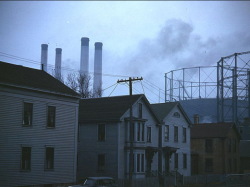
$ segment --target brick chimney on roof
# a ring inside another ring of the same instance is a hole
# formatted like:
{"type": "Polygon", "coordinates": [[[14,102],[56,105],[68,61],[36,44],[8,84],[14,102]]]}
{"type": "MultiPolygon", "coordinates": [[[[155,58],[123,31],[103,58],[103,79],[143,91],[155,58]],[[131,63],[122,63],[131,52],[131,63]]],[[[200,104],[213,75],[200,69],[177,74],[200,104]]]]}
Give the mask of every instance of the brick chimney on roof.
{"type": "Polygon", "coordinates": [[[193,118],[194,116],[194,124],[199,124],[199,115],[198,114],[194,114],[193,118]]]}

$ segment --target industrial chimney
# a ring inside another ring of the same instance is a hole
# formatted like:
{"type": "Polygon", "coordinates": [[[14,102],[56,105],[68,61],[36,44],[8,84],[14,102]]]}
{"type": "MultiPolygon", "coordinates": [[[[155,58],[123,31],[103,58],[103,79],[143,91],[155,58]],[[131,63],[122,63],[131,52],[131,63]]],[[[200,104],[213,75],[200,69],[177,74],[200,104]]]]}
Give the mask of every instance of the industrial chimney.
{"type": "Polygon", "coordinates": [[[61,80],[61,63],[62,53],[62,49],[60,48],[56,48],[55,64],[55,78],[58,78],[56,79],[61,80]]]}
{"type": "Polygon", "coordinates": [[[85,74],[88,78],[89,64],[89,38],[85,37],[82,37],[81,40],[81,52],[80,67],[80,71],[82,75],[85,74]]]}
{"type": "Polygon", "coordinates": [[[102,86],[102,48],[103,44],[100,42],[96,42],[95,45],[94,63],[94,77],[93,88],[95,96],[96,97],[101,96],[102,86]]]}
{"type": "Polygon", "coordinates": [[[43,70],[47,72],[47,66],[48,52],[48,45],[46,44],[42,44],[41,47],[41,70],[43,70]]]}

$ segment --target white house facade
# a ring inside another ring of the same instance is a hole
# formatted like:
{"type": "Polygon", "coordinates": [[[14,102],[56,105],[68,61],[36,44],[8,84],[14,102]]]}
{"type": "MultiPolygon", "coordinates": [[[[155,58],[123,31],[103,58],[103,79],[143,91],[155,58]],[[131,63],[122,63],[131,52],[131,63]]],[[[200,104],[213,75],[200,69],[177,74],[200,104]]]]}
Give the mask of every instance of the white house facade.
{"type": "Polygon", "coordinates": [[[0,61],[0,125],[1,129],[0,134],[0,186],[35,186],[71,183],[76,181],[77,146],[78,109],[80,96],[62,83],[43,71],[6,63],[0,61]]]}
{"type": "Polygon", "coordinates": [[[156,114],[161,121],[163,125],[162,126],[162,146],[163,150],[162,157],[162,170],[165,175],[169,175],[169,172],[175,173],[176,171],[182,175],[187,176],[191,176],[191,155],[190,132],[190,128],[192,124],[179,102],[167,102],[169,103],[151,104],[151,105],[156,114]]]}

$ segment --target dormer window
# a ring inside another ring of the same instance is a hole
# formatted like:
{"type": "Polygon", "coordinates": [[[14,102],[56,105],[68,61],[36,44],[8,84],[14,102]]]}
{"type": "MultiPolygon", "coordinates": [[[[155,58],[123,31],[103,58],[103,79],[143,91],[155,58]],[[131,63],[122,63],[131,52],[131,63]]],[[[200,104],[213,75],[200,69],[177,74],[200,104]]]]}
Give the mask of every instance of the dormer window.
{"type": "Polygon", "coordinates": [[[138,109],[139,111],[138,110],[139,116],[137,117],[142,118],[142,103],[138,103],[139,107],[138,105],[138,109]]]}
{"type": "Polygon", "coordinates": [[[173,116],[177,118],[180,118],[180,114],[177,112],[175,112],[173,116]]]}

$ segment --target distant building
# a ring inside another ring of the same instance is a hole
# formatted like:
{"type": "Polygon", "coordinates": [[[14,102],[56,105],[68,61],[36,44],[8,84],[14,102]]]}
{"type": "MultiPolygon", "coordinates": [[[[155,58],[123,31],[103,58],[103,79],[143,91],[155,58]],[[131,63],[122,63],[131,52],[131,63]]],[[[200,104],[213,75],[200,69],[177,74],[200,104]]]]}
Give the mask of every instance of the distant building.
{"type": "Polygon", "coordinates": [[[249,118],[244,118],[244,122],[240,124],[239,129],[240,135],[241,133],[242,140],[250,140],[250,122],[249,118]]]}
{"type": "Polygon", "coordinates": [[[250,173],[250,140],[241,140],[240,143],[240,172],[243,173],[250,173]]]}
{"type": "Polygon", "coordinates": [[[80,96],[62,83],[42,70],[38,70],[2,62],[0,62],[0,130],[0,186],[36,186],[75,182],[76,178],[77,144],[78,109],[80,96]]]}
{"type": "Polygon", "coordinates": [[[190,128],[192,124],[179,102],[167,102],[169,103],[151,104],[153,109],[163,125],[162,128],[162,136],[163,158],[163,170],[167,176],[169,172],[174,172],[178,171],[182,175],[187,176],[191,175],[191,167],[190,163],[191,158],[190,135],[190,128]]]}
{"type": "Polygon", "coordinates": [[[240,141],[241,137],[234,123],[205,123],[203,124],[194,124],[191,129],[191,149],[192,153],[191,158],[191,167],[192,175],[205,174],[222,174],[239,173],[240,167],[240,154],[239,149],[240,141]]]}

